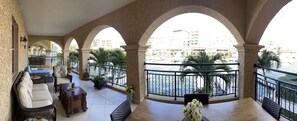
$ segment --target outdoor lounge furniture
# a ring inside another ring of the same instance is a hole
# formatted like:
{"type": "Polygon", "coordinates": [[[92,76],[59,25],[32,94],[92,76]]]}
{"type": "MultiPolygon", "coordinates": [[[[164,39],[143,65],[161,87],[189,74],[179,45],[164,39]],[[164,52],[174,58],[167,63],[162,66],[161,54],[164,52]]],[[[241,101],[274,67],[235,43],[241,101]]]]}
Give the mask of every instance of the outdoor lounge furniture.
{"type": "Polygon", "coordinates": [[[64,107],[67,117],[69,117],[73,114],[82,111],[86,112],[88,108],[87,107],[87,100],[86,98],[87,92],[80,87],[81,86],[75,86],[73,89],[71,83],[66,83],[68,84],[60,84],[60,93],[59,98],[63,107],[64,107]]]}
{"type": "Polygon", "coordinates": [[[276,119],[278,120],[280,119],[281,107],[276,103],[272,100],[266,97],[264,97],[262,105],[263,110],[264,109],[271,115],[276,119]]]}
{"type": "Polygon", "coordinates": [[[197,99],[199,101],[204,105],[209,103],[209,95],[207,94],[185,94],[184,97],[184,105],[187,105],[187,103],[192,101],[193,99],[197,99]]]}
{"type": "Polygon", "coordinates": [[[62,66],[58,65],[60,66],[54,66],[53,68],[53,72],[54,82],[55,92],[57,92],[59,88],[60,83],[61,84],[70,83],[72,82],[72,75],[69,75],[67,70],[67,66],[62,66]]]}
{"type": "Polygon", "coordinates": [[[130,104],[128,100],[126,100],[120,104],[110,115],[111,121],[124,121],[131,113],[131,109],[130,104]]]}
{"type": "Polygon", "coordinates": [[[45,76],[50,76],[50,74],[49,70],[45,70],[37,68],[32,68],[28,65],[26,69],[25,70],[29,72],[30,75],[35,75],[44,77],[45,76]]]}
{"type": "Polygon", "coordinates": [[[17,77],[13,84],[12,91],[13,89],[14,105],[14,110],[16,114],[16,120],[18,121],[29,120],[33,120],[39,118],[48,119],[46,120],[56,121],[56,108],[53,103],[53,100],[46,84],[33,84],[33,83],[28,72],[20,72],[17,77]]]}

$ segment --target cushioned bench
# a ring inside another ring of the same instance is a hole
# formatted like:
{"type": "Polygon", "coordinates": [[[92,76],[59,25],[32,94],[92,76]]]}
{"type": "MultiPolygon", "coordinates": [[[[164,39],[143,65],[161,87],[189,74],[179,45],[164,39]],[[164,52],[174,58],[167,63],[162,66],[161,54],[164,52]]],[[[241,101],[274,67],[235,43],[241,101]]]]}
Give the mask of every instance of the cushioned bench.
{"type": "Polygon", "coordinates": [[[56,119],[56,109],[53,103],[53,100],[46,84],[33,84],[33,83],[28,72],[20,72],[17,78],[14,82],[13,86],[14,96],[16,100],[17,106],[16,111],[18,119],[16,120],[20,120],[33,119],[38,117],[46,119],[55,121],[56,119]]]}
{"type": "Polygon", "coordinates": [[[29,72],[30,76],[31,75],[35,74],[34,75],[45,77],[43,76],[50,76],[50,74],[49,70],[45,70],[36,68],[32,68],[28,65],[25,70],[29,72]]]}

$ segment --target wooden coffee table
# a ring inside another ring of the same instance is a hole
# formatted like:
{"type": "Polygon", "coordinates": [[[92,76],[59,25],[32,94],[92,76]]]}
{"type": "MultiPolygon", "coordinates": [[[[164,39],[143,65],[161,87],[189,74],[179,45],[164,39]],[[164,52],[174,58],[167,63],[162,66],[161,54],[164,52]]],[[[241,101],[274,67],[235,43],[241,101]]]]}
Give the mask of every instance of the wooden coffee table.
{"type": "Polygon", "coordinates": [[[88,108],[87,107],[86,96],[87,94],[81,87],[77,86],[73,89],[69,88],[71,87],[71,83],[66,83],[68,84],[60,84],[60,94],[59,99],[60,99],[63,106],[66,112],[67,117],[68,117],[73,114],[78,112],[82,111],[86,112],[88,108]]]}

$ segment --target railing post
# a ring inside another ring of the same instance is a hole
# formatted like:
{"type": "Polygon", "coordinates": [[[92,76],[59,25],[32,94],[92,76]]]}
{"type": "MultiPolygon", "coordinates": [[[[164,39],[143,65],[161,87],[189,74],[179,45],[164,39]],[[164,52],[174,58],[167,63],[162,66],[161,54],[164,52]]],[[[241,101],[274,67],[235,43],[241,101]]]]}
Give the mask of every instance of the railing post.
{"type": "Polygon", "coordinates": [[[144,70],[146,71],[146,75],[147,87],[147,98],[149,95],[149,83],[148,74],[148,70],[144,70]]]}
{"type": "Polygon", "coordinates": [[[174,88],[175,93],[174,96],[174,100],[176,100],[177,96],[176,91],[177,93],[177,87],[176,89],[177,84],[176,79],[176,72],[174,72],[174,83],[175,81],[174,88]]]}
{"type": "Polygon", "coordinates": [[[112,70],[112,87],[114,84],[114,79],[115,81],[114,76],[115,72],[114,74],[115,69],[114,66],[111,66],[112,70]]]}
{"type": "Polygon", "coordinates": [[[234,91],[235,95],[236,98],[237,93],[237,71],[235,71],[235,83],[234,81],[235,85],[235,91],[234,89],[235,93],[234,91]]]}
{"type": "Polygon", "coordinates": [[[280,83],[282,82],[278,82],[278,105],[280,105],[280,101],[281,97],[280,99],[281,96],[280,91],[281,93],[280,88],[281,84],[280,83]]]}
{"type": "Polygon", "coordinates": [[[258,91],[257,87],[259,87],[257,85],[258,81],[257,72],[253,73],[255,74],[255,100],[257,100],[257,89],[258,91]]]}

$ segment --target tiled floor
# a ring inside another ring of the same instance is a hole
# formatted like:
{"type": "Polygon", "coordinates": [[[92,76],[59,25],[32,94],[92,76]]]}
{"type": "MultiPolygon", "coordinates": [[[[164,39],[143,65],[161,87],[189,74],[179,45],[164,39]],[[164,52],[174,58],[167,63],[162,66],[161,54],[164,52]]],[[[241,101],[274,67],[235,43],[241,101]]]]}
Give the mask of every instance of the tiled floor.
{"type": "MultiPolygon", "coordinates": [[[[72,115],[68,118],[66,115],[65,111],[59,99],[58,98],[59,92],[55,93],[54,94],[53,83],[48,83],[49,88],[52,93],[51,93],[54,100],[54,104],[56,105],[57,109],[57,121],[110,121],[110,113],[122,102],[126,99],[126,95],[108,88],[103,88],[105,89],[98,90],[93,87],[93,83],[90,81],[83,81],[79,79],[78,75],[74,74],[73,75],[73,81],[77,84],[81,86],[87,93],[87,105],[88,109],[86,112],[82,112],[76,113],[72,115]]],[[[135,109],[136,105],[131,105],[132,110],[135,109]]]]}

